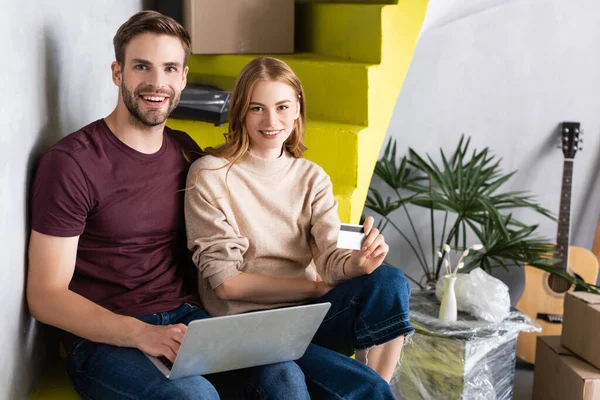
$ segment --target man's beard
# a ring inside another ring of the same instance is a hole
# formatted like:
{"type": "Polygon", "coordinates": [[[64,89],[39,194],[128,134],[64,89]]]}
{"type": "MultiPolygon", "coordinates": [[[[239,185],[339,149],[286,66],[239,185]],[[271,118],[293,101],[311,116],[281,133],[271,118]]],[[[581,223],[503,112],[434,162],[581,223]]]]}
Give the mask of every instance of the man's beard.
{"type": "Polygon", "coordinates": [[[153,86],[147,86],[136,89],[133,93],[128,89],[124,81],[122,81],[121,90],[123,101],[129,112],[133,120],[133,122],[140,126],[147,127],[153,127],[163,124],[173,110],[178,105],[180,98],[180,93],[176,97],[174,92],[170,90],[156,90],[151,87],[153,86]],[[163,94],[168,96],[168,109],[164,112],[154,111],[150,111],[144,114],[140,108],[138,101],[140,93],[149,92],[156,94],[163,94]]]}

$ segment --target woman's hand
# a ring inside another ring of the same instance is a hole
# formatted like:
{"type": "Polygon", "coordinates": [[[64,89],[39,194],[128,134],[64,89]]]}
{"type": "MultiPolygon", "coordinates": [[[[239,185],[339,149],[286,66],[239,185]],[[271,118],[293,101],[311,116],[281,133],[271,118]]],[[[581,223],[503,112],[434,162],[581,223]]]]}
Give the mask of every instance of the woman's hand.
{"type": "Polygon", "coordinates": [[[389,247],[385,242],[385,238],[379,231],[377,228],[373,228],[374,222],[374,218],[370,216],[365,219],[363,227],[366,237],[361,250],[355,250],[352,252],[351,261],[355,273],[347,273],[348,276],[358,276],[372,273],[376,269],[381,265],[386,256],[389,251],[389,247]]]}

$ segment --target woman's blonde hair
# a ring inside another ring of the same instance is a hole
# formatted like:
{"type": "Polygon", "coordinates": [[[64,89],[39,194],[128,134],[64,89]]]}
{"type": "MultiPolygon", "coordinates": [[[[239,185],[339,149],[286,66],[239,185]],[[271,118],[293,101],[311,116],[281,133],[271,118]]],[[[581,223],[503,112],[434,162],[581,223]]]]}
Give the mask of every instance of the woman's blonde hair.
{"type": "Polygon", "coordinates": [[[304,132],[306,117],[306,104],[304,92],[300,81],[290,67],[282,61],[274,58],[262,57],[253,60],[243,68],[236,80],[230,101],[229,110],[229,126],[228,133],[224,134],[226,143],[216,147],[209,147],[204,150],[204,154],[231,160],[223,167],[229,167],[227,173],[232,165],[236,162],[248,151],[250,144],[249,135],[245,128],[245,119],[250,107],[251,96],[256,83],[260,81],[268,81],[285,83],[295,90],[300,107],[299,117],[295,121],[293,131],[284,143],[284,147],[293,157],[298,158],[302,157],[307,148],[304,142],[304,132]]]}

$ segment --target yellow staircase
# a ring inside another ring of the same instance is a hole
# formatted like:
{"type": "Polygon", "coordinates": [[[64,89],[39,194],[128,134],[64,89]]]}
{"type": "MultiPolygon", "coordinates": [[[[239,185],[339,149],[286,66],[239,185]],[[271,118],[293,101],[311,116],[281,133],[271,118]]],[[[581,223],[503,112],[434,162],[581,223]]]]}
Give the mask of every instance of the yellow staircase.
{"type": "MultiPolygon", "coordinates": [[[[375,164],[401,87],[410,64],[427,6],[427,0],[328,0],[296,0],[296,53],[291,55],[273,55],[289,64],[299,77],[305,88],[308,105],[308,119],[306,132],[307,158],[322,166],[331,177],[342,221],[356,223],[360,218],[375,164]]],[[[254,57],[249,55],[193,55],[189,61],[191,82],[198,74],[217,83],[235,78],[244,65],[254,57]]],[[[38,400],[65,399],[78,399],[66,376],[62,359],[57,364],[50,369],[30,399],[38,400]]],[[[213,146],[223,142],[227,127],[216,127],[212,124],[189,120],[169,119],[168,124],[171,128],[187,131],[202,147],[213,146]]]]}
{"type": "MultiPolygon", "coordinates": [[[[291,55],[273,55],[289,64],[302,81],[306,93],[308,117],[306,133],[307,158],[322,166],[331,177],[339,207],[340,218],[345,222],[359,222],[374,166],[396,102],[397,97],[410,63],[427,6],[427,0],[349,1],[315,1],[305,0],[296,4],[296,53],[291,55]]],[[[204,82],[217,84],[235,78],[239,72],[254,56],[250,55],[195,55],[190,57],[190,81],[201,75],[204,82]]],[[[168,126],[186,131],[203,147],[222,143],[226,128],[196,121],[169,119],[168,126]]]]}

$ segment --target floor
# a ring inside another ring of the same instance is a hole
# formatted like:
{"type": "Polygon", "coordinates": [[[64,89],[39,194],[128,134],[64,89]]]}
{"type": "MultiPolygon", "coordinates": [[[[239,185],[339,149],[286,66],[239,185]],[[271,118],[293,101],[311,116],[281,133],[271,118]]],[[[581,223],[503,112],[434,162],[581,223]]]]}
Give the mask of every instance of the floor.
{"type": "Polygon", "coordinates": [[[533,367],[532,365],[517,361],[516,371],[515,375],[514,394],[513,400],[528,400],[532,399],[533,375],[533,367]]]}
{"type": "MultiPolygon", "coordinates": [[[[528,400],[532,399],[533,378],[533,365],[517,360],[516,368],[513,400],[528,400]]],[[[511,307],[515,306],[524,289],[524,269],[519,267],[514,267],[508,272],[501,268],[494,268],[491,275],[504,282],[508,287],[511,300],[511,307]]]]}

